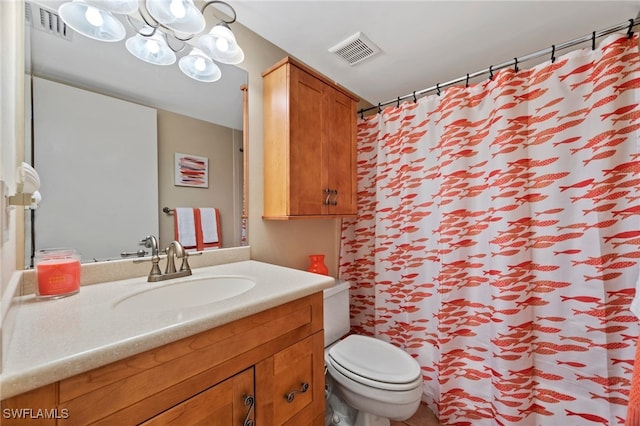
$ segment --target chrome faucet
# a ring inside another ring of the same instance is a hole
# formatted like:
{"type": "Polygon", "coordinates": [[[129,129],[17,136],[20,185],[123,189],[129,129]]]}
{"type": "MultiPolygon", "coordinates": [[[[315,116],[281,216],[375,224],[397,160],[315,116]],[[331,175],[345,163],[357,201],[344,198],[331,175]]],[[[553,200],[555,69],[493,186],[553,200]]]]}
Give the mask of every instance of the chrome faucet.
{"type": "MultiPolygon", "coordinates": [[[[162,274],[159,265],[160,258],[157,239],[154,235],[150,235],[141,241],[147,248],[151,248],[152,255],[150,259],[152,263],[152,268],[148,276],[147,282],[156,282],[181,277],[188,276],[192,274],[188,261],[189,255],[180,242],[176,241],[172,241],[166,249],[167,258],[167,262],[164,274],[162,274]],[[175,263],[175,258],[183,260],[179,271],[176,270],[175,263]]],[[[134,260],[134,263],[150,260],[148,258],[144,260],[134,260]]]]}
{"type": "MultiPolygon", "coordinates": [[[[181,243],[177,241],[172,241],[166,250],[167,254],[167,263],[165,271],[165,274],[176,274],[175,258],[184,260],[186,253],[181,243]]],[[[182,267],[180,271],[182,273],[182,267]]]]}
{"type": "Polygon", "coordinates": [[[152,257],[157,257],[158,255],[158,242],[156,237],[152,235],[148,235],[148,236],[141,240],[140,243],[144,243],[144,246],[151,249],[151,253],[152,257]]]}

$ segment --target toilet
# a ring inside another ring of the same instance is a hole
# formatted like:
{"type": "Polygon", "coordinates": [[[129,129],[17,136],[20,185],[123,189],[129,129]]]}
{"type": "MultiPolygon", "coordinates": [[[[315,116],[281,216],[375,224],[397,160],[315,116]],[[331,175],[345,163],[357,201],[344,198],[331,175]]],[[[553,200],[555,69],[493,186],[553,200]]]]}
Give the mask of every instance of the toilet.
{"type": "Polygon", "coordinates": [[[390,426],[390,420],[406,420],[416,412],[420,404],[422,393],[422,376],[420,366],[416,360],[401,349],[383,340],[361,335],[347,335],[350,329],[349,306],[349,282],[338,280],[334,286],[324,290],[325,365],[328,374],[326,378],[327,410],[326,424],[344,426],[390,426]]]}

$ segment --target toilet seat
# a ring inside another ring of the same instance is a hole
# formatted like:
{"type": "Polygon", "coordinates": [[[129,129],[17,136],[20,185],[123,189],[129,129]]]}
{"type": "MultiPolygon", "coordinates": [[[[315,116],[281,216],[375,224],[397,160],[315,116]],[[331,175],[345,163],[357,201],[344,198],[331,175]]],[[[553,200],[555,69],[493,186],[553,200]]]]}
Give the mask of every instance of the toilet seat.
{"type": "Polygon", "coordinates": [[[422,384],[421,370],[417,361],[404,351],[389,343],[372,337],[357,335],[351,335],[330,348],[327,359],[338,372],[351,380],[373,388],[392,391],[405,391],[414,389],[422,384]]]}

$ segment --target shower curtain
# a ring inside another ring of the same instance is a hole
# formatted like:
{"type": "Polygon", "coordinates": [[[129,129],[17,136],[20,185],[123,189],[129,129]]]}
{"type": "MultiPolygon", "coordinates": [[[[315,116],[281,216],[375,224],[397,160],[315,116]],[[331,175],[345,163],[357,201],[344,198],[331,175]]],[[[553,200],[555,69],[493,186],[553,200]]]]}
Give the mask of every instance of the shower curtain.
{"type": "Polygon", "coordinates": [[[603,39],[596,49],[576,50],[529,69],[505,69],[472,86],[452,87],[441,93],[404,103],[358,121],[358,217],[343,223],[339,276],[352,282],[351,309],[353,331],[377,336],[405,349],[420,362],[424,380],[423,398],[444,425],[623,425],[639,328],[637,319],[629,310],[640,268],[640,106],[640,67],[636,37],[616,34],[603,39]]]}

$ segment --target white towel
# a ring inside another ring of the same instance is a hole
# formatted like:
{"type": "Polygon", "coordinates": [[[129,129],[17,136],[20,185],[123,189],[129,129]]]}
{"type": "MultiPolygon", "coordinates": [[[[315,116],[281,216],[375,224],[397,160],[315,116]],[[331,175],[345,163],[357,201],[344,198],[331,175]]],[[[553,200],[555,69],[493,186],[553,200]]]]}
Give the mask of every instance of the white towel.
{"type": "Polygon", "coordinates": [[[203,243],[206,244],[216,243],[219,242],[218,229],[216,213],[216,208],[200,208],[201,220],[201,225],[203,237],[203,243]]]}
{"type": "Polygon", "coordinates": [[[175,208],[174,214],[176,215],[178,241],[185,247],[196,247],[196,242],[195,221],[193,208],[177,207],[179,208],[175,208]]]}

